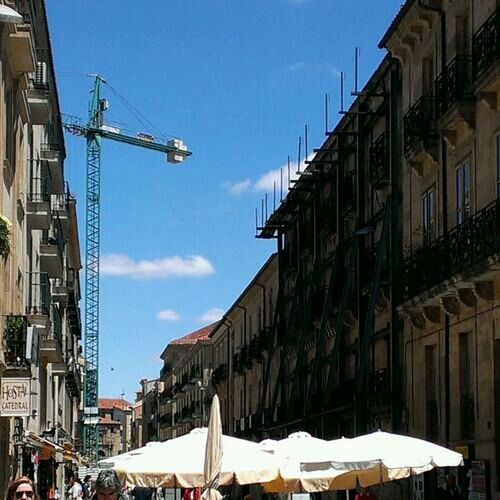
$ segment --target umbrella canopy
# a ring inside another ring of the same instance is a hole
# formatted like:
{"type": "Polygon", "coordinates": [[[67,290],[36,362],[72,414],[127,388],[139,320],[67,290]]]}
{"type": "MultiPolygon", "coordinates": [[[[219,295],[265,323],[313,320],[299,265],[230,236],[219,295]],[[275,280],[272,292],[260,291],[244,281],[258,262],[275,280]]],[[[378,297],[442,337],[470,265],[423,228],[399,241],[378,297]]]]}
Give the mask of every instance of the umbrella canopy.
{"type": "Polygon", "coordinates": [[[299,491],[312,492],[324,491],[329,490],[333,479],[346,473],[344,471],[335,471],[330,468],[325,471],[315,470],[311,473],[307,471],[303,471],[300,466],[302,461],[313,460],[319,456],[326,457],[331,449],[331,442],[313,437],[308,432],[297,432],[280,441],[266,439],[260,443],[261,449],[273,454],[279,462],[280,470],[280,476],[272,481],[262,484],[264,491],[278,493],[299,491]]]}
{"type": "MultiPolygon", "coordinates": [[[[129,486],[162,487],[180,487],[189,488],[205,486],[204,472],[205,454],[207,443],[207,429],[196,428],[186,435],[166,441],[138,456],[123,460],[116,464],[114,468],[121,480],[129,486]]],[[[276,459],[271,455],[259,449],[259,444],[223,435],[222,440],[222,449],[224,450],[219,478],[219,485],[260,483],[273,480],[280,474],[276,459]]]]}
{"type": "Polygon", "coordinates": [[[108,467],[110,468],[122,460],[127,460],[135,456],[137,456],[145,452],[153,446],[157,446],[162,443],[154,441],[148,443],[144,446],[140,448],[135,449],[128,452],[113,456],[99,461],[98,463],[100,467],[104,468],[108,467]]]}
{"type": "Polygon", "coordinates": [[[215,395],[212,402],[205,453],[204,476],[205,490],[202,496],[203,500],[220,500],[222,496],[217,489],[219,485],[219,479],[221,471],[223,451],[222,434],[222,429],[219,400],[217,395],[215,395]]]}
{"type": "Polygon", "coordinates": [[[431,470],[435,467],[455,467],[463,464],[463,458],[461,454],[421,439],[379,431],[348,440],[336,440],[330,442],[330,449],[325,456],[321,450],[322,458],[318,452],[317,459],[301,460],[301,471],[310,474],[322,473],[326,475],[330,472],[336,476],[332,479],[329,489],[339,489],[354,488],[358,483],[365,487],[385,482],[404,478],[431,470]],[[339,471],[345,473],[341,475],[337,475],[339,471]]]}

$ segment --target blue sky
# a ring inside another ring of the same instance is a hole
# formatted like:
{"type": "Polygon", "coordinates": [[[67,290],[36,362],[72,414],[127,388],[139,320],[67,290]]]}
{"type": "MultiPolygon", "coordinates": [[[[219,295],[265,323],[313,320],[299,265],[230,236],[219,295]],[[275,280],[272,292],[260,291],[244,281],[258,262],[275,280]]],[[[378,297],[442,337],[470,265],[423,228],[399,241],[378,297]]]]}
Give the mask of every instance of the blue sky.
{"type": "MultiPolygon", "coordinates": [[[[309,150],[320,146],[324,138],[324,94],[330,94],[330,129],[338,119],[339,71],[346,71],[346,90],[352,87],[354,46],[361,48],[360,84],[366,80],[384,55],[376,46],[399,7],[400,0],[173,0],[82,2],[46,0],[62,111],[85,119],[91,81],[85,73],[99,73],[143,115],[165,134],[181,137],[194,154],[182,165],[167,164],[162,154],[107,141],[102,146],[102,243],[103,269],[101,289],[100,396],[119,397],[122,392],[131,399],[140,379],[157,377],[161,364],[159,355],[168,342],[207,324],[211,310],[226,310],[275,248],[275,243],[254,239],[254,212],[266,190],[272,206],[272,180],[289,155],[296,160],[298,137],[309,127],[309,150]]],[[[85,141],[68,135],[66,173],[79,204],[81,245],[84,250],[85,218],[85,141]]],[[[134,132],[147,132],[106,86],[102,94],[109,99],[108,121],[118,122],[134,132]]]]}

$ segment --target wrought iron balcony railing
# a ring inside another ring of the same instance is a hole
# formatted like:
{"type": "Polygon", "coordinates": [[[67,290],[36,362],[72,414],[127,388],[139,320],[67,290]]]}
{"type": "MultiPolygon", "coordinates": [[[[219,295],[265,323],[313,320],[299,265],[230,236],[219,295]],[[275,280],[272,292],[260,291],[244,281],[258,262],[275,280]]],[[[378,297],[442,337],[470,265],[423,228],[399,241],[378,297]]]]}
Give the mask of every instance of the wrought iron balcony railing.
{"type": "Polygon", "coordinates": [[[429,245],[414,250],[405,258],[403,270],[404,288],[403,293],[405,300],[415,296],[430,288],[439,284],[457,274],[471,271],[473,267],[483,262],[489,257],[500,251],[500,198],[492,203],[469,218],[429,245]]]}
{"type": "Polygon", "coordinates": [[[435,100],[431,93],[423,96],[408,110],[403,119],[404,127],[404,151],[407,156],[418,142],[428,140],[435,132],[435,100]]]}
{"type": "Polygon", "coordinates": [[[27,347],[27,320],[25,316],[19,315],[8,315],[4,317],[4,341],[5,345],[4,354],[4,360],[7,367],[14,368],[29,368],[30,362],[26,359],[27,347]]]}
{"type": "Polygon", "coordinates": [[[382,181],[389,179],[389,159],[388,134],[384,131],[371,145],[369,153],[369,170],[370,180],[372,184],[377,184],[382,181]]]}
{"type": "Polygon", "coordinates": [[[478,30],[474,35],[472,41],[473,65],[473,71],[474,79],[478,79],[496,62],[500,55],[500,11],[498,8],[478,30]]]}
{"type": "Polygon", "coordinates": [[[28,293],[26,307],[26,315],[39,315],[48,316],[49,314],[50,298],[50,283],[46,273],[31,272],[27,273],[28,293]]]}
{"type": "Polygon", "coordinates": [[[438,77],[435,82],[436,109],[437,117],[443,116],[454,104],[466,101],[470,101],[474,99],[472,70],[472,60],[471,56],[461,55],[454,58],[448,65],[445,72],[438,77]]]}
{"type": "MultiPolygon", "coordinates": [[[[27,195],[27,201],[30,202],[40,203],[45,202],[50,202],[51,200],[49,179],[45,177],[33,177],[30,181],[30,189],[27,195]]],[[[30,160],[31,164],[34,160],[30,160]]]]}

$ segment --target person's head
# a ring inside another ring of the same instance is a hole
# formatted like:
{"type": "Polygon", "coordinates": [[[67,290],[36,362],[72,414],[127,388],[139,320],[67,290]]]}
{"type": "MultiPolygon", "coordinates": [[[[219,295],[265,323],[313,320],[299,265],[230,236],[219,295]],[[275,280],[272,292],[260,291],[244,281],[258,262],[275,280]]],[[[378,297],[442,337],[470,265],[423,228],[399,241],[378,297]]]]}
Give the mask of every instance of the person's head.
{"type": "Polygon", "coordinates": [[[251,494],[246,494],[243,499],[244,500],[253,500],[253,498],[251,494]]]}
{"type": "Polygon", "coordinates": [[[91,477],[90,475],[86,475],[84,479],[84,482],[87,483],[88,483],[91,478],[91,477]]]}
{"type": "Polygon", "coordinates": [[[108,469],[100,472],[95,483],[95,491],[97,496],[97,500],[117,500],[118,497],[121,490],[121,485],[115,470],[108,469]]]}
{"type": "Polygon", "coordinates": [[[36,492],[32,481],[27,477],[23,476],[11,482],[8,487],[6,496],[6,500],[37,500],[36,492]]]}

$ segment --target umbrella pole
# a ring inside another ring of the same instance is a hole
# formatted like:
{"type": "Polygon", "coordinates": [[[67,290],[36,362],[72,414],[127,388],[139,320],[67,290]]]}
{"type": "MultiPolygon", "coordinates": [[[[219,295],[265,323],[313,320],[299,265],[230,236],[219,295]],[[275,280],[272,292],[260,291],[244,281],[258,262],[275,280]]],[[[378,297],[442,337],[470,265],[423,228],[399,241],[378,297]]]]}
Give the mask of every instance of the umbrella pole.
{"type": "Polygon", "coordinates": [[[346,500],[350,500],[349,497],[349,489],[347,489],[345,490],[346,494],[346,500]]]}

